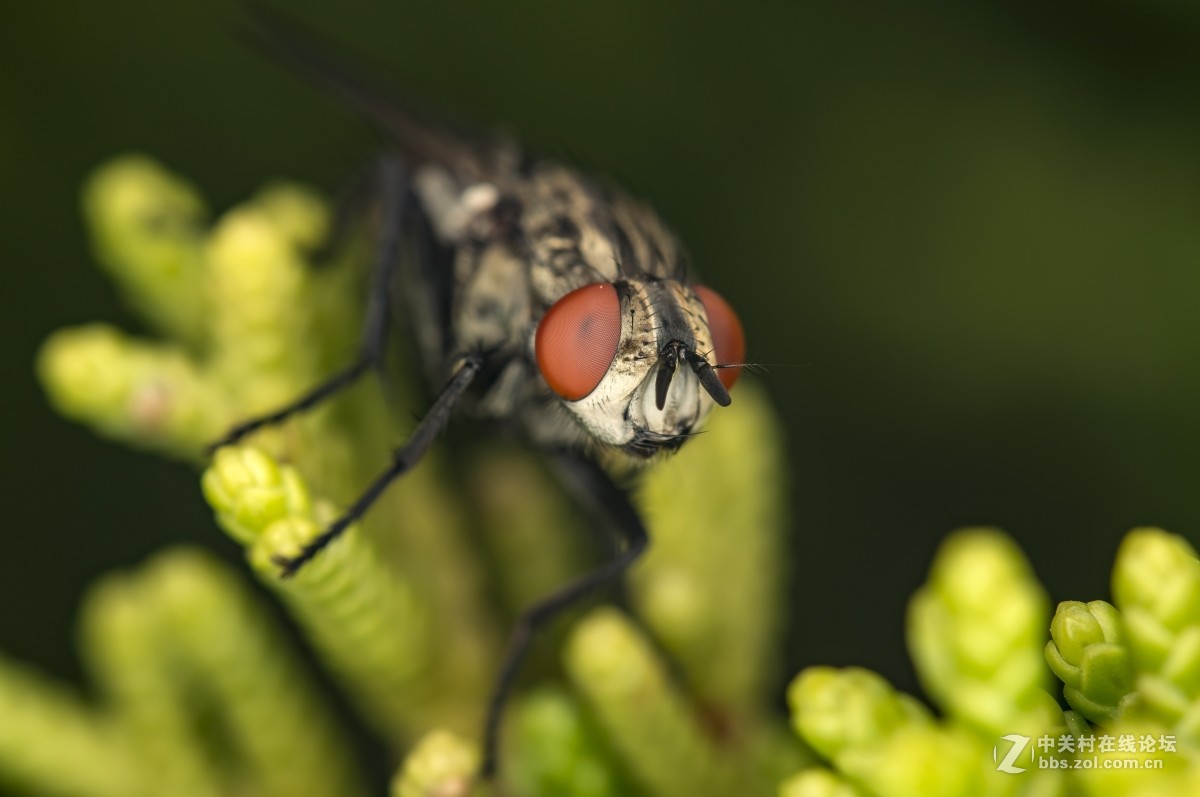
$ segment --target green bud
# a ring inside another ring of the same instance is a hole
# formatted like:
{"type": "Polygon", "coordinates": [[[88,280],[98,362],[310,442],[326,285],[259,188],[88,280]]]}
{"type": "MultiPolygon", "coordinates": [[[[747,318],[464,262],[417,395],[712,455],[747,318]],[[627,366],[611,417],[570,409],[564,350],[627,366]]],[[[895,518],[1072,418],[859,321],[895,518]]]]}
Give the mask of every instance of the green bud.
{"type": "Polygon", "coordinates": [[[1159,670],[1174,645],[1174,632],[1164,626],[1152,612],[1144,607],[1134,605],[1122,607],[1121,611],[1128,644],[1138,670],[1153,672],[1159,670]]]}
{"type": "Polygon", "coordinates": [[[1190,625],[1200,624],[1200,565],[1195,550],[1182,538],[1153,528],[1140,528],[1129,533],[1119,548],[1114,569],[1112,589],[1116,603],[1124,613],[1134,606],[1146,609],[1162,626],[1171,631],[1178,631],[1190,625]]]}
{"type": "Polygon", "coordinates": [[[221,563],[196,550],[172,550],[155,557],[140,576],[140,593],[156,614],[162,634],[160,657],[175,652],[182,662],[174,666],[166,657],[160,666],[180,670],[174,674],[186,689],[188,678],[204,684],[203,691],[211,703],[206,709],[221,718],[221,726],[234,750],[246,793],[284,797],[363,794],[345,736],[314,690],[289,643],[239,579],[221,563]]]}
{"type": "Polygon", "coordinates": [[[987,755],[980,743],[962,729],[950,729],[929,725],[910,725],[899,727],[877,750],[855,751],[844,763],[843,769],[852,774],[872,793],[884,797],[961,797],[981,794],[983,770],[980,765],[987,755]]]}
{"type": "Polygon", "coordinates": [[[836,762],[845,754],[876,746],[901,727],[910,724],[926,724],[931,721],[926,711],[911,697],[897,693],[883,678],[871,671],[859,668],[838,669],[820,666],[804,669],[792,682],[788,690],[788,699],[797,733],[816,751],[836,762]]]}
{"type": "MultiPolygon", "coordinates": [[[[789,688],[788,697],[797,731],[809,745],[833,762],[841,774],[866,793],[883,797],[911,797],[972,795],[980,792],[981,765],[988,755],[980,741],[961,728],[938,727],[921,704],[909,696],[896,692],[886,681],[873,672],[857,668],[838,669],[815,667],[802,671],[789,688]]],[[[826,776],[814,775],[789,788],[849,789],[847,785],[826,776]]]]}
{"type": "Polygon", "coordinates": [[[1192,717],[1200,718],[1200,563],[1193,548],[1182,538],[1157,529],[1143,528],[1128,533],[1119,550],[1113,576],[1113,594],[1122,614],[1126,635],[1136,670],[1137,705],[1147,711],[1150,717],[1174,727],[1181,738],[1200,739],[1200,719],[1193,722],[1192,717]]]}
{"type": "Polygon", "coordinates": [[[778,797],[864,797],[864,793],[834,773],[824,768],[815,767],[794,775],[783,782],[778,790],[778,797]]]}
{"type": "Polygon", "coordinates": [[[270,797],[362,793],[347,749],[332,716],[326,711],[286,641],[250,594],[225,566],[196,550],[173,550],[159,555],[134,574],[108,578],[92,592],[86,604],[83,634],[91,667],[151,786],[146,792],[215,797],[230,790],[270,797]]]}
{"type": "Polygon", "coordinates": [[[598,731],[586,718],[579,704],[566,693],[558,690],[538,690],[512,707],[506,745],[512,753],[506,757],[504,780],[514,794],[531,795],[553,795],[557,797],[620,797],[632,792],[632,786],[627,783],[598,731]]]}
{"type": "Polygon", "coordinates": [[[228,446],[215,452],[212,462],[202,477],[202,489],[206,499],[217,515],[218,521],[231,537],[244,544],[249,544],[263,534],[271,524],[288,517],[311,515],[311,502],[304,483],[293,468],[279,466],[261,450],[248,446],[228,446]]]}
{"type": "Polygon", "coordinates": [[[1188,712],[1191,705],[1188,695],[1169,680],[1153,673],[1145,673],[1138,676],[1136,683],[1137,687],[1138,705],[1149,711],[1152,716],[1170,725],[1174,724],[1188,712]]]}
{"type": "Polygon", "coordinates": [[[203,277],[203,235],[207,212],[195,189],[144,156],[125,156],[103,165],[87,183],[83,196],[83,205],[98,258],[116,279],[138,309],[162,330],[194,347],[203,341],[208,309],[201,288],[203,277]]]}
{"type": "Polygon", "coordinates": [[[1159,720],[1169,723],[1177,723],[1185,717],[1200,712],[1200,628],[1194,626],[1176,636],[1157,673],[1143,672],[1137,680],[1138,693],[1142,703],[1151,710],[1159,720]]]}
{"type": "Polygon", "coordinates": [[[1093,601],[1087,604],[1069,600],[1060,604],[1051,625],[1051,640],[1046,644],[1045,657],[1051,668],[1065,684],[1064,693],[1069,705],[1092,722],[1112,721],[1117,717],[1119,703],[1133,690],[1133,675],[1129,652],[1122,639],[1119,612],[1105,601],[1093,601]]]}
{"type": "Polygon", "coordinates": [[[925,690],[949,713],[990,737],[1029,728],[1028,716],[1040,703],[1047,674],[1043,655],[1047,599],[1018,548],[1002,533],[984,528],[956,532],[943,544],[932,567],[929,580],[913,597],[909,606],[908,640],[910,651],[925,690]]]}
{"type": "Polygon", "coordinates": [[[331,219],[328,205],[322,196],[306,185],[287,181],[281,181],[267,185],[257,193],[251,203],[257,207],[268,217],[277,231],[295,247],[304,250],[312,250],[324,244],[329,233],[331,219]]]}
{"type": "Polygon", "coordinates": [[[207,289],[212,310],[209,326],[211,331],[213,372],[226,385],[236,389],[241,411],[254,413],[273,409],[293,399],[320,377],[312,325],[312,287],[309,270],[284,231],[277,228],[268,214],[251,204],[226,212],[213,230],[207,244],[207,289]]]}
{"type": "Polygon", "coordinates": [[[133,749],[114,722],[91,709],[83,699],[73,691],[5,657],[0,655],[0,759],[0,782],[17,787],[21,793],[74,795],[78,797],[129,797],[140,794],[141,778],[138,770],[147,764],[143,751],[133,749]]]}
{"type": "Polygon", "coordinates": [[[1161,674],[1190,696],[1195,697],[1200,696],[1200,626],[1190,626],[1177,635],[1173,647],[1162,665],[1161,674]]]}
{"type": "Polygon", "coordinates": [[[481,796],[483,791],[476,788],[476,778],[480,764],[480,758],[476,746],[449,732],[435,731],[425,736],[410,752],[403,766],[393,779],[390,792],[392,797],[469,797],[473,795],[481,796]]]}
{"type": "Polygon", "coordinates": [[[1062,731],[1072,736],[1077,737],[1086,735],[1092,732],[1091,727],[1085,717],[1076,711],[1070,710],[1062,711],[1062,731]]]}
{"type": "Polygon", "coordinates": [[[247,558],[260,580],[286,602],[300,626],[345,682],[369,719],[399,745],[430,724],[473,727],[477,719],[464,720],[457,708],[434,708],[449,703],[428,684],[433,650],[431,619],[409,580],[392,571],[362,534],[359,524],[353,524],[289,579],[281,578],[279,559],[295,557],[330,525],[340,512],[327,502],[313,500],[302,477],[291,466],[280,466],[270,456],[251,446],[234,446],[218,450],[202,481],[204,492],[222,527],[247,548],[247,558]]]}
{"type": "Polygon", "coordinates": [[[92,426],[100,433],[140,447],[155,449],[184,458],[195,458],[206,439],[215,433],[222,410],[214,392],[184,353],[172,347],[143,344],[106,325],[96,324],[57,331],[44,343],[38,355],[37,370],[42,383],[59,412],[92,426]]]}
{"type": "Polygon", "coordinates": [[[611,608],[597,609],[579,623],[567,643],[566,668],[578,690],[582,693],[633,779],[653,794],[663,797],[697,797],[735,793],[734,783],[740,783],[742,793],[755,793],[756,784],[747,782],[748,773],[737,772],[728,757],[723,755],[702,731],[691,709],[671,684],[663,666],[647,642],[621,614],[611,608]]]}
{"type": "Polygon", "coordinates": [[[540,466],[529,452],[507,449],[489,449],[472,458],[468,472],[470,493],[475,502],[483,539],[497,563],[497,580],[504,599],[503,608],[509,617],[555,590],[586,566],[577,544],[578,536],[569,532],[583,524],[583,519],[560,491],[551,474],[540,466]]]}

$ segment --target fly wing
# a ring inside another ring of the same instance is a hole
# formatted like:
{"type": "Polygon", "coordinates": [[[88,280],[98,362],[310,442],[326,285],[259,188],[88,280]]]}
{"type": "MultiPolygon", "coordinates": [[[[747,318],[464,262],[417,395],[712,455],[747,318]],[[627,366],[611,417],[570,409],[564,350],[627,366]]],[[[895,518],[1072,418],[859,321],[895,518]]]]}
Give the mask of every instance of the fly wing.
{"type": "Polygon", "coordinates": [[[386,90],[377,83],[358,73],[350,66],[350,60],[337,54],[332,46],[308,29],[258,3],[249,3],[247,7],[247,20],[242,32],[251,45],[299,75],[326,90],[346,106],[370,120],[389,134],[414,165],[435,162],[468,179],[482,176],[484,169],[476,149],[469,138],[424,122],[394,101],[395,92],[386,90]]]}

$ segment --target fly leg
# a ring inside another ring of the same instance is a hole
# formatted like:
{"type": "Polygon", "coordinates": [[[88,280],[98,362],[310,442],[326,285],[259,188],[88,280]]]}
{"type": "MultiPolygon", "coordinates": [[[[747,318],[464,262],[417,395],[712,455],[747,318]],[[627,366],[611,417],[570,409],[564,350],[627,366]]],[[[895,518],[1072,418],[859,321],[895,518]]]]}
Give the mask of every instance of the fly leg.
{"type": "Polygon", "coordinates": [[[275,561],[281,568],[281,575],[286,578],[291,576],[363,515],[392,482],[416,465],[446,425],[464,393],[482,367],[484,357],[480,354],[470,354],[459,359],[451,376],[428,411],[422,418],[404,445],[393,453],[392,462],[366,489],[345,512],[323,532],[312,540],[294,557],[276,557],[275,561]]]}
{"type": "Polygon", "coordinates": [[[208,453],[236,442],[258,429],[280,423],[293,415],[312,408],[355,382],[367,371],[380,366],[384,354],[390,322],[390,291],[401,238],[404,230],[409,192],[405,170],[396,156],[389,156],[380,160],[377,169],[379,204],[381,218],[358,357],[347,367],[335,373],[294,401],[268,414],[239,423],[223,437],[208,446],[208,453]]]}
{"type": "Polygon", "coordinates": [[[520,616],[512,633],[489,701],[485,723],[483,760],[480,774],[486,779],[496,773],[498,727],[503,708],[511,692],[518,669],[527,652],[535,633],[561,613],[603,586],[616,580],[647,548],[649,539],[641,519],[626,493],[596,463],[577,454],[562,452],[556,458],[556,474],[589,514],[601,518],[606,529],[621,546],[613,559],[525,609],[520,616]]]}

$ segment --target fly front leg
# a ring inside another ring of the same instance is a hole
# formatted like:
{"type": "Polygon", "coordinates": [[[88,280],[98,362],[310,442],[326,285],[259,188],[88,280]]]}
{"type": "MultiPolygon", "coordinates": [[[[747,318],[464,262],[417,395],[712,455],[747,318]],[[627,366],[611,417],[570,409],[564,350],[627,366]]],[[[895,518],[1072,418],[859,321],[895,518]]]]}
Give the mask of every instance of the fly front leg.
{"type": "Polygon", "coordinates": [[[294,557],[276,557],[275,562],[280,566],[282,577],[289,577],[345,531],[347,527],[363,516],[390,484],[417,464],[446,425],[465,392],[483,365],[483,355],[471,354],[459,359],[449,380],[442,389],[433,405],[420,421],[404,445],[394,452],[391,465],[378,476],[349,508],[323,532],[311,541],[294,557]]]}
{"type": "Polygon", "coordinates": [[[643,522],[627,495],[599,465],[579,454],[563,452],[555,458],[555,473],[588,513],[601,519],[605,529],[617,541],[619,550],[615,558],[527,608],[522,612],[512,633],[490,698],[485,724],[482,776],[489,779],[496,773],[499,720],[513,686],[515,677],[536,632],[560,614],[601,587],[617,580],[646,550],[649,540],[643,522]]]}
{"type": "Polygon", "coordinates": [[[366,372],[380,367],[384,356],[391,319],[390,291],[411,198],[411,193],[406,170],[396,155],[380,159],[376,169],[376,180],[379,199],[380,226],[372,269],[358,356],[350,365],[337,372],[292,402],[268,414],[239,423],[223,437],[208,446],[207,452],[235,443],[247,435],[262,428],[278,424],[294,415],[312,408],[354,383],[366,372]]]}

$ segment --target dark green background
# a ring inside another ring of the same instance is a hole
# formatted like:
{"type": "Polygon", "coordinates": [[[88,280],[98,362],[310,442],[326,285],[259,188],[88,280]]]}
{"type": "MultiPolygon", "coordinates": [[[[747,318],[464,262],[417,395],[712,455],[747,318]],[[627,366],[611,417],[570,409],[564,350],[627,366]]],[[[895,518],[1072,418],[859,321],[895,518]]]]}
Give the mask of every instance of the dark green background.
{"type": "MultiPolygon", "coordinates": [[[[1022,542],[1054,599],[1106,597],[1108,568],[1120,535],[1135,524],[1156,524],[1199,538],[1200,348],[1200,10],[1186,2],[761,3],[355,2],[291,4],[291,11],[362,57],[412,95],[480,125],[506,124],[544,151],[564,154],[630,185],[658,207],[687,243],[701,272],[742,311],[753,359],[772,365],[762,377],[786,421],[794,516],[787,671],[818,662],[868,665],[913,688],[902,639],[904,605],[944,533],[963,524],[1000,524],[1022,542]]],[[[77,211],[77,189],[91,168],[121,151],[144,150],[196,182],[219,210],[276,176],[301,177],[331,192],[372,155],[377,139],[365,123],[238,44],[235,3],[9,3],[0,15],[0,222],[3,232],[4,537],[0,557],[0,649],[59,674],[78,675],[71,638],[74,609],[87,581],[180,539],[231,551],[208,518],[193,471],[102,441],[51,413],[32,377],[33,352],[52,329],[99,318],[137,329],[91,261],[77,211]]]]}

